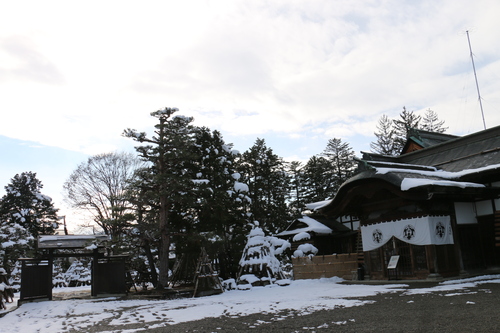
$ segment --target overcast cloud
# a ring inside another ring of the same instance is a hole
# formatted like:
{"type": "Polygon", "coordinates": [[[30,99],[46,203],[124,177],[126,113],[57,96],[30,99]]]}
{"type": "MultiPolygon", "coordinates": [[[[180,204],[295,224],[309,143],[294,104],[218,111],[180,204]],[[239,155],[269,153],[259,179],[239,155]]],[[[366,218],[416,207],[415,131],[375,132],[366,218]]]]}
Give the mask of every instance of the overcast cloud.
{"type": "Polygon", "coordinates": [[[264,138],[279,156],[304,160],[324,149],[328,139],[336,137],[349,142],[356,152],[368,149],[378,120],[383,113],[395,119],[404,107],[421,114],[430,107],[446,122],[450,134],[467,134],[483,128],[465,30],[469,30],[475,58],[487,127],[500,125],[500,20],[500,2],[494,0],[390,1],[149,1],[5,1],[0,12],[0,107],[2,111],[0,135],[88,154],[131,148],[132,143],[121,137],[122,130],[129,127],[149,131],[155,123],[149,113],[163,107],[178,107],[183,114],[195,117],[196,124],[220,130],[227,142],[234,142],[236,149],[246,150],[257,137],[264,138]]]}

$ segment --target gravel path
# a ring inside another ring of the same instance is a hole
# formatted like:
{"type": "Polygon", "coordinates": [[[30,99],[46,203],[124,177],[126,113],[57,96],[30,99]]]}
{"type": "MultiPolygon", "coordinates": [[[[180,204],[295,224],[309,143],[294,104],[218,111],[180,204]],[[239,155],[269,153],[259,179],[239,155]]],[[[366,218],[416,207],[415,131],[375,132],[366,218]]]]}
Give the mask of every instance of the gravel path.
{"type": "MultiPolygon", "coordinates": [[[[340,308],[320,311],[307,315],[299,315],[293,311],[269,315],[253,315],[237,318],[211,318],[193,322],[189,322],[156,329],[149,329],[148,332],[167,332],[171,333],[184,332],[327,332],[500,332],[500,284],[482,284],[478,286],[456,292],[436,292],[412,295],[407,295],[404,291],[357,299],[370,300],[374,303],[356,307],[340,308]]],[[[427,283],[409,283],[410,289],[432,287],[437,284],[427,283]]]]}

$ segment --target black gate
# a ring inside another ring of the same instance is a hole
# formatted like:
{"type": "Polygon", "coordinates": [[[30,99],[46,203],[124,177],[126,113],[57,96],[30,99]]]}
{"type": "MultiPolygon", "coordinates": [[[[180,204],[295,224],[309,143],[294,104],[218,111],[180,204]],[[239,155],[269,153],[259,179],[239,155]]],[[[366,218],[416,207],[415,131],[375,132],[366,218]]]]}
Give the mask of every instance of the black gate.
{"type": "Polygon", "coordinates": [[[128,256],[105,256],[104,251],[105,244],[109,241],[109,236],[101,235],[41,235],[38,240],[38,248],[42,253],[42,259],[21,259],[22,265],[20,302],[44,298],[52,299],[52,284],[53,262],[54,258],[67,257],[92,257],[92,273],[91,296],[95,296],[109,294],[120,294],[122,295],[127,293],[125,263],[128,256]],[[65,250],[60,253],[59,250],[65,250]]]}
{"type": "Polygon", "coordinates": [[[92,262],[92,296],[111,294],[124,294],[127,292],[126,283],[126,275],[125,262],[126,256],[113,256],[96,259],[92,262]]]}
{"type": "Polygon", "coordinates": [[[49,260],[29,259],[20,259],[22,264],[21,279],[20,300],[29,300],[42,299],[46,298],[50,300],[52,299],[52,264],[49,260]]]}

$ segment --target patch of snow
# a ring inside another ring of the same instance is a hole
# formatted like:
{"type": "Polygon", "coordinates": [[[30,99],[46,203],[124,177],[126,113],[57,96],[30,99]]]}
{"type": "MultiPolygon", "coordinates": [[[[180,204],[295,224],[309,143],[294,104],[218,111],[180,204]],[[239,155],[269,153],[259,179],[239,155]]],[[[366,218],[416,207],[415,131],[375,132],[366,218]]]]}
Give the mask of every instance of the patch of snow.
{"type": "Polygon", "coordinates": [[[239,182],[235,182],[234,186],[234,190],[237,192],[249,192],[249,188],[247,184],[239,182]]]}
{"type": "Polygon", "coordinates": [[[433,185],[441,186],[456,187],[464,188],[473,187],[485,187],[485,185],[481,184],[466,182],[459,182],[447,180],[436,180],[416,178],[404,178],[401,184],[401,190],[406,191],[410,189],[422,186],[433,185]]]}
{"type": "MultiPolygon", "coordinates": [[[[405,291],[406,295],[427,293],[439,291],[441,287],[446,287],[449,291],[463,289],[464,285],[477,286],[483,283],[500,283],[500,275],[479,277],[472,280],[456,280],[444,282],[435,287],[428,288],[408,289],[408,285],[402,284],[367,285],[361,284],[351,285],[338,283],[343,280],[338,278],[291,281],[290,286],[282,287],[272,285],[265,287],[254,287],[247,291],[237,290],[228,291],[215,296],[169,300],[120,300],[115,298],[83,299],[75,299],[60,301],[42,301],[24,304],[16,309],[13,303],[7,303],[11,311],[1,318],[0,333],[19,333],[87,331],[89,327],[107,324],[115,326],[114,332],[123,332],[132,333],[154,328],[164,328],[168,330],[168,325],[223,316],[236,317],[264,313],[277,315],[276,320],[282,320],[279,314],[292,309],[302,315],[324,310],[329,310],[339,307],[361,306],[373,302],[356,298],[372,296],[379,294],[405,291]],[[143,327],[136,329],[125,329],[131,318],[143,327]]],[[[75,290],[77,288],[57,288],[57,291],[75,290]]],[[[90,295],[90,287],[86,286],[87,289],[90,295]]]]}
{"type": "Polygon", "coordinates": [[[319,209],[331,203],[332,199],[328,199],[330,200],[327,200],[311,203],[305,205],[309,210],[314,211],[319,209]]]}
{"type": "Polygon", "coordinates": [[[277,234],[278,236],[282,236],[295,235],[304,232],[313,232],[320,235],[326,235],[332,233],[332,229],[312,218],[307,216],[303,216],[297,220],[306,224],[307,227],[290,230],[286,230],[277,234]]]}
{"type": "Polygon", "coordinates": [[[294,236],[292,240],[295,242],[298,242],[303,240],[307,240],[311,239],[311,235],[307,232],[300,232],[294,236]]]}
{"type": "Polygon", "coordinates": [[[198,185],[201,184],[208,184],[209,182],[209,180],[207,179],[192,179],[192,181],[193,183],[198,185]]]}
{"type": "Polygon", "coordinates": [[[432,171],[422,170],[395,168],[376,168],[377,174],[398,173],[412,173],[421,175],[428,176],[438,177],[446,179],[456,179],[468,175],[485,171],[492,170],[500,169],[500,164],[495,164],[483,167],[474,169],[468,169],[457,172],[453,172],[441,170],[432,171]]]}
{"type": "Polygon", "coordinates": [[[316,247],[311,244],[305,243],[307,244],[303,244],[299,245],[298,249],[296,250],[301,251],[306,255],[310,254],[315,255],[317,254],[318,250],[316,247]]]}

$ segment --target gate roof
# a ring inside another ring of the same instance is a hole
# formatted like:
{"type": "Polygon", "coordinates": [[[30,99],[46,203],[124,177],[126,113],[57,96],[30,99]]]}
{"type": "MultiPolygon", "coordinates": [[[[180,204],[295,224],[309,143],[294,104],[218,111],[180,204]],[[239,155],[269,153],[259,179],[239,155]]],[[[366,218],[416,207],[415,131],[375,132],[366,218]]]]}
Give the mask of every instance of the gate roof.
{"type": "Polygon", "coordinates": [[[107,235],[42,235],[38,237],[38,249],[87,249],[100,248],[105,247],[106,242],[110,240],[110,237],[107,235]]]}

